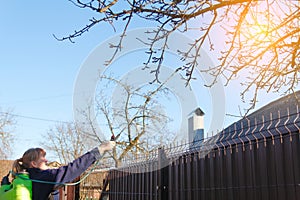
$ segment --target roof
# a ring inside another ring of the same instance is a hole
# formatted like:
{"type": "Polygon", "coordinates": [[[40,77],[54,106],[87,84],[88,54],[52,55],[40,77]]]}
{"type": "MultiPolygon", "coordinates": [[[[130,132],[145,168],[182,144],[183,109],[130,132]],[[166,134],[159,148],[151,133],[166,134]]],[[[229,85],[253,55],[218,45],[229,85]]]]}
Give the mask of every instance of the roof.
{"type": "Polygon", "coordinates": [[[247,142],[250,140],[256,140],[264,138],[274,137],[294,132],[299,131],[300,123],[299,111],[300,107],[300,91],[295,92],[295,93],[285,96],[274,101],[270,103],[258,110],[238,121],[229,126],[213,138],[217,143],[222,143],[226,142],[230,144],[231,143],[247,142]]]}
{"type": "Polygon", "coordinates": [[[195,114],[197,116],[204,116],[205,114],[202,110],[201,108],[197,107],[195,110],[190,113],[189,112],[189,116],[191,116],[195,114]]]}
{"type": "Polygon", "coordinates": [[[2,180],[2,177],[6,176],[11,169],[12,169],[12,165],[14,161],[12,160],[0,160],[0,177],[2,180]]]}

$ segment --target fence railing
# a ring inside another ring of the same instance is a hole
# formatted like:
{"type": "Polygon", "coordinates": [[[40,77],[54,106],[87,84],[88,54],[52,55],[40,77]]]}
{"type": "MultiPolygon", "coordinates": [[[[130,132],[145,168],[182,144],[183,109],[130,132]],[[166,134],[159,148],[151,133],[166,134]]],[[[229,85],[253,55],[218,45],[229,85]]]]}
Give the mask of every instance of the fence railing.
{"type": "MultiPolygon", "coordinates": [[[[152,171],[145,171],[145,163],[129,167],[124,170],[120,169],[111,171],[109,177],[109,200],[188,200],[203,199],[207,200],[214,199],[230,200],[234,199],[259,200],[273,199],[283,200],[300,199],[300,140],[298,131],[282,137],[277,136],[273,138],[269,138],[265,141],[261,139],[250,143],[231,145],[213,149],[204,156],[202,156],[200,151],[185,154],[178,157],[178,159],[168,159],[168,164],[166,165],[159,163],[167,161],[160,157],[157,162],[148,163],[148,168],[156,168],[156,164],[162,167],[152,171]]],[[[161,154],[164,154],[163,149],[161,149],[161,154]]]]}
{"type": "Polygon", "coordinates": [[[258,200],[273,199],[283,200],[300,199],[300,121],[298,104],[288,105],[286,109],[280,109],[267,115],[251,115],[239,121],[213,137],[187,144],[160,148],[149,157],[141,157],[137,159],[125,162],[123,167],[110,171],[108,178],[109,190],[104,193],[109,196],[109,200],[192,200],[197,199],[212,200],[241,199],[258,200]]]}

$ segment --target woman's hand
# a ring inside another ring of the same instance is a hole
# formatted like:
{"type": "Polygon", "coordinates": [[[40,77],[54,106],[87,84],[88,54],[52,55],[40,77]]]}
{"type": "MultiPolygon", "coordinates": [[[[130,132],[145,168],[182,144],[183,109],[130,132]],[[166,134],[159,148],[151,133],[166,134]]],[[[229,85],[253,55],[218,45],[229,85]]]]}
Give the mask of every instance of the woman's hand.
{"type": "Polygon", "coordinates": [[[101,143],[101,144],[98,148],[101,155],[103,155],[106,151],[110,151],[111,150],[116,146],[116,142],[114,141],[108,141],[101,143]]]}

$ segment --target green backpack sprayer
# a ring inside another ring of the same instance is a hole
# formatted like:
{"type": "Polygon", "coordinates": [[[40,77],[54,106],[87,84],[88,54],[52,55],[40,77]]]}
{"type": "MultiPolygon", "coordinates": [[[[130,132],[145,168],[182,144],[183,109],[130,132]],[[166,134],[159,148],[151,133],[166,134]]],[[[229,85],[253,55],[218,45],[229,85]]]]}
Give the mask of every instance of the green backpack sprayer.
{"type": "Polygon", "coordinates": [[[16,174],[16,178],[10,184],[8,177],[10,173],[2,179],[1,183],[0,192],[0,200],[31,200],[32,198],[32,182],[29,178],[29,174],[25,171],[20,173],[16,174]]]}

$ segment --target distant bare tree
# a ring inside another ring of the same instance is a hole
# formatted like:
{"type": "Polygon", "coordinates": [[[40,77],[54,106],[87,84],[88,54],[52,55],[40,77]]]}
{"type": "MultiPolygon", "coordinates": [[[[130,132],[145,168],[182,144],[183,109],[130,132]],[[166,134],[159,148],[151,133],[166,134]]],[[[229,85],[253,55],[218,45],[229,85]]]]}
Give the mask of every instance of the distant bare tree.
{"type": "Polygon", "coordinates": [[[242,99],[251,89],[254,93],[251,102],[254,108],[259,90],[265,90],[269,92],[291,92],[295,90],[299,80],[300,29],[299,22],[300,14],[299,1],[295,0],[198,0],[151,1],[137,0],[132,1],[104,0],[92,0],[88,1],[74,0],[68,0],[81,9],[87,9],[95,13],[97,17],[91,18],[86,26],[70,35],[59,39],[72,41],[88,31],[95,26],[102,23],[108,23],[115,29],[115,24],[122,27],[123,31],[118,44],[112,44],[111,48],[115,48],[115,54],[122,49],[122,41],[130,27],[137,19],[148,21],[157,27],[152,38],[144,42],[149,44],[149,60],[145,63],[146,67],[152,62],[158,64],[152,71],[155,75],[155,81],[159,81],[159,71],[162,64],[164,54],[168,47],[166,44],[169,36],[176,31],[184,33],[195,32],[194,44],[190,44],[190,49],[184,52],[178,49],[178,53],[187,64],[177,67],[185,72],[185,77],[188,83],[193,77],[193,73],[197,66],[201,68],[201,63],[197,63],[197,58],[200,54],[201,47],[214,52],[219,56],[216,66],[210,66],[209,70],[204,70],[214,76],[224,78],[227,84],[242,73],[248,74],[241,83],[245,86],[241,94],[242,99]],[[155,44],[163,41],[160,49],[155,49],[155,44]],[[222,36],[223,43],[217,45],[217,41],[222,36]],[[116,23],[120,20],[124,23],[116,23]]]}
{"type": "Polygon", "coordinates": [[[114,150],[111,156],[114,161],[116,166],[120,166],[123,158],[132,159],[141,155],[145,156],[158,147],[174,140],[174,133],[171,133],[168,129],[168,123],[172,119],[162,112],[164,106],[156,99],[161,95],[165,95],[169,92],[167,88],[164,88],[164,84],[158,85],[151,88],[144,89],[145,86],[134,87],[110,76],[103,75],[100,79],[107,82],[101,86],[103,87],[97,90],[95,104],[82,111],[81,114],[85,116],[86,121],[85,124],[89,127],[88,136],[93,137],[101,143],[104,138],[97,130],[95,126],[95,120],[101,120],[101,124],[107,128],[106,137],[114,136],[117,143],[117,147],[114,150]],[[109,94],[107,94],[107,88],[113,88],[113,85],[121,90],[117,90],[121,98],[113,105],[112,101],[109,94]],[[91,118],[90,110],[95,108],[98,119],[91,118]]]}
{"type": "Polygon", "coordinates": [[[123,159],[132,159],[141,155],[146,156],[156,149],[160,146],[170,143],[177,139],[174,132],[170,131],[168,123],[172,121],[168,114],[163,112],[164,108],[163,103],[159,101],[161,97],[167,97],[170,92],[165,85],[177,72],[173,72],[162,84],[152,84],[149,89],[149,85],[133,86],[123,80],[119,80],[111,76],[102,75],[99,77],[100,87],[97,89],[94,103],[86,102],[87,107],[77,112],[84,117],[80,122],[61,123],[50,129],[44,136],[43,145],[47,151],[53,152],[59,159],[60,163],[68,163],[81,155],[95,146],[100,145],[103,141],[108,139],[114,135],[117,145],[113,152],[106,155],[103,159],[111,159],[116,166],[120,166],[123,159]],[[111,88],[118,88],[117,92],[120,97],[116,102],[112,102],[111,95],[111,88]],[[101,126],[105,127],[105,133],[96,126],[95,121],[101,121],[101,126]],[[95,109],[96,117],[91,114],[95,109]]]}
{"type": "Polygon", "coordinates": [[[8,156],[13,152],[12,149],[13,145],[14,137],[12,133],[14,127],[16,123],[14,115],[9,111],[4,112],[0,110],[0,159],[7,159],[8,156]]]}
{"type": "Polygon", "coordinates": [[[44,136],[43,145],[45,149],[53,153],[58,157],[60,163],[65,164],[72,161],[80,156],[88,150],[94,147],[93,141],[89,139],[86,135],[82,130],[80,126],[70,122],[71,123],[64,123],[58,124],[53,128],[50,129],[44,136]]]}

